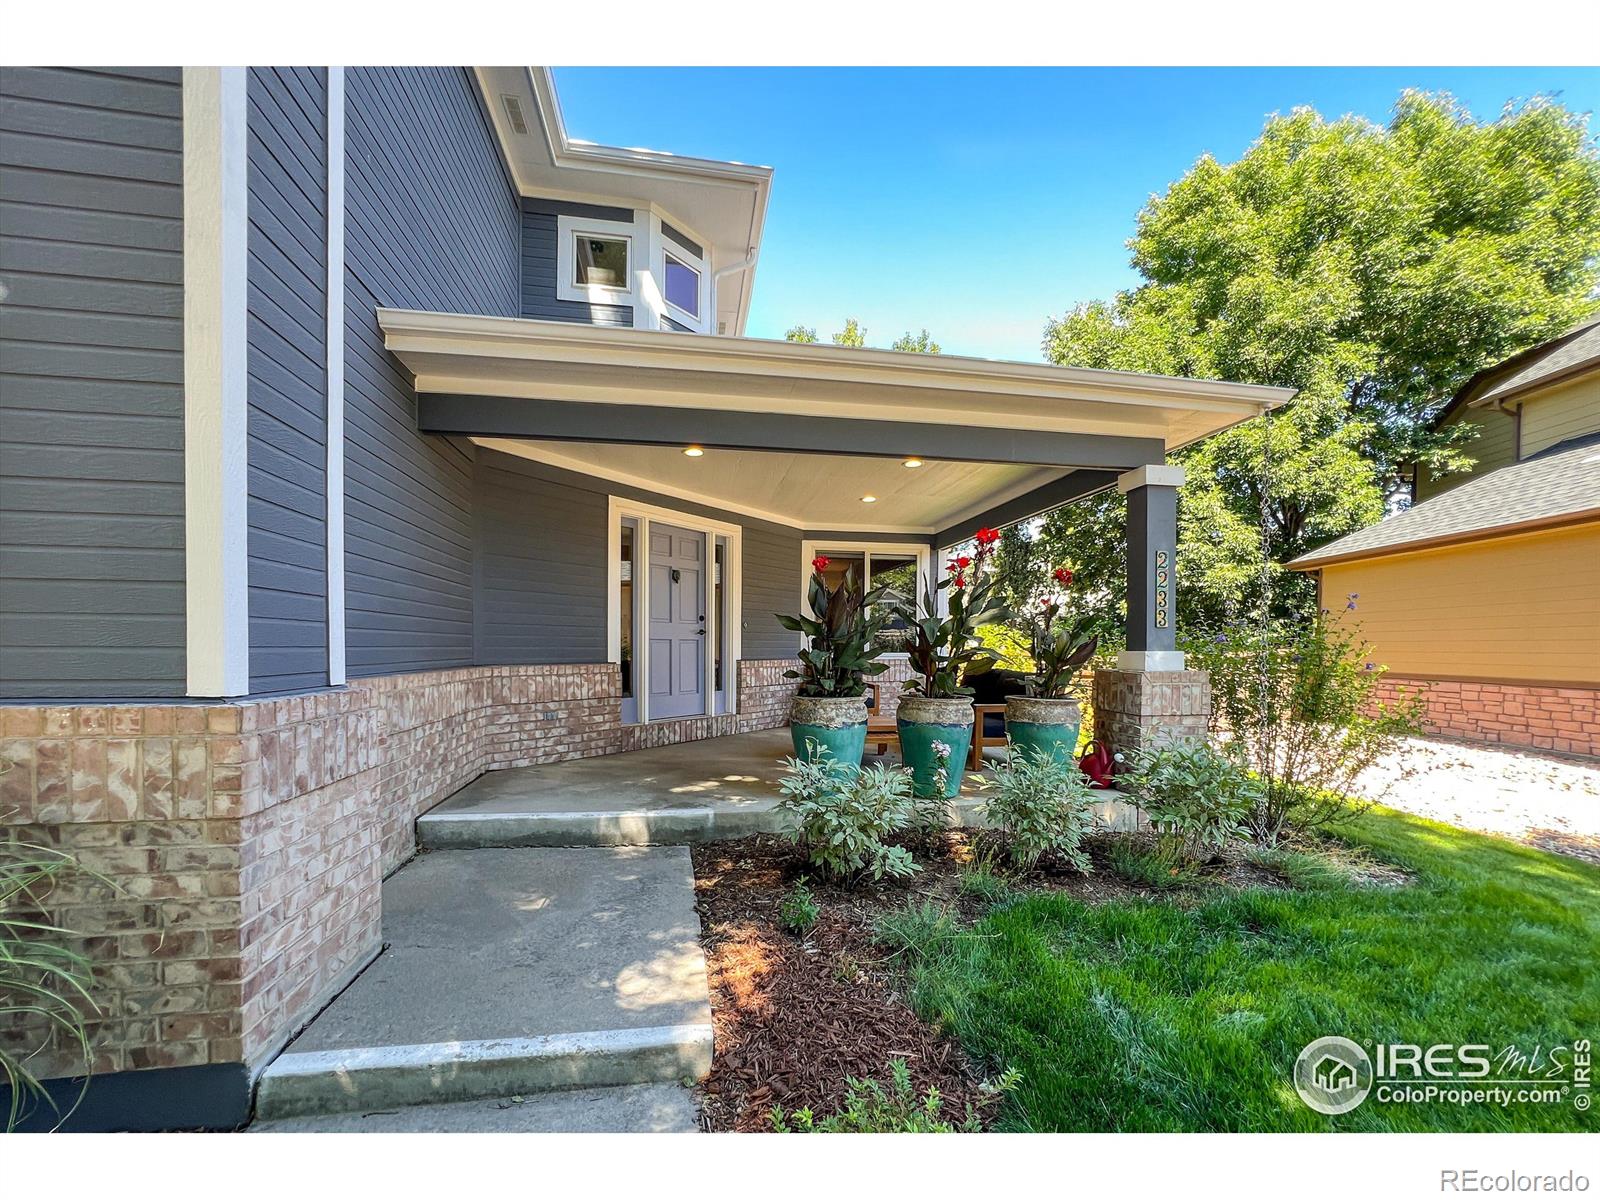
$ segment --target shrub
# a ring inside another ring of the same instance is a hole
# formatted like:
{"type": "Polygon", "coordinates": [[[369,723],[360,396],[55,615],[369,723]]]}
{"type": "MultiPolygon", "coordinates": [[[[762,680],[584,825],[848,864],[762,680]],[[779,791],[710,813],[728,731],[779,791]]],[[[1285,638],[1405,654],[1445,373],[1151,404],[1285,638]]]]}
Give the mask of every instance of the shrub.
{"type": "Polygon", "coordinates": [[[1117,876],[1131,883],[1153,889],[1162,890],[1180,887],[1194,881],[1194,872],[1188,864],[1160,846],[1144,847],[1125,837],[1120,837],[1113,842],[1109,852],[1110,867],[1117,876]]]}
{"type": "Polygon", "coordinates": [[[799,880],[784,894],[779,907],[779,922],[783,928],[797,935],[804,934],[815,924],[820,914],[820,910],[813,894],[803,880],[799,880]]]}
{"type": "Polygon", "coordinates": [[[867,871],[875,879],[909,876],[919,870],[905,847],[891,846],[883,839],[907,829],[913,818],[910,773],[880,765],[859,770],[836,759],[819,746],[819,756],[809,762],[787,758],[778,807],[795,818],[796,826],[791,835],[805,852],[811,863],[837,879],[867,871]]]}
{"type": "MultiPolygon", "coordinates": [[[[905,1059],[896,1057],[889,1062],[891,1078],[888,1087],[873,1079],[847,1078],[847,1096],[841,1112],[818,1120],[809,1107],[787,1114],[776,1105],[769,1114],[776,1132],[877,1133],[927,1133],[982,1132],[980,1115],[970,1106],[959,1126],[942,1116],[943,1099],[934,1085],[919,1096],[913,1086],[905,1059]]],[[[998,1096],[1014,1090],[1020,1082],[1020,1074],[1012,1069],[984,1089],[990,1095],[998,1096]]]]}
{"type": "Polygon", "coordinates": [[[1006,763],[997,765],[991,794],[985,800],[985,819],[1004,837],[1013,866],[1025,870],[1032,869],[1046,854],[1055,855],[1084,873],[1091,869],[1088,857],[1081,849],[1082,839],[1095,828],[1093,810],[1098,798],[1077,765],[1042,751],[1024,752],[1013,746],[1006,763]]]}
{"type": "MultiPolygon", "coordinates": [[[[92,1056],[86,1029],[87,1014],[98,1011],[88,991],[92,978],[90,961],[67,943],[74,932],[51,924],[37,909],[60,877],[79,872],[112,886],[109,881],[78,866],[70,854],[26,841],[14,832],[0,841],[0,1028],[8,1027],[12,1019],[32,1016],[45,1024],[40,1042],[49,1041],[51,1032],[59,1032],[83,1059],[85,1089],[92,1056]]],[[[28,1065],[32,1052],[20,1051],[0,1043],[0,1082],[9,1087],[10,1101],[3,1129],[12,1130],[34,1102],[43,1102],[55,1107],[55,1103],[28,1065]]]]}
{"type": "Polygon", "coordinates": [[[1161,837],[1159,848],[1162,854],[1192,862],[1209,860],[1230,841],[1247,835],[1246,822],[1261,802],[1264,789],[1237,761],[1203,743],[1180,743],[1134,754],[1134,771],[1118,776],[1118,787],[1134,796],[1161,837]]]}
{"type": "Polygon", "coordinates": [[[1357,597],[1352,594],[1339,618],[1324,612],[1304,628],[1261,632],[1231,632],[1195,640],[1187,646],[1193,665],[1211,673],[1214,730],[1228,738],[1264,787],[1247,820],[1260,841],[1271,845],[1287,832],[1307,830],[1353,816],[1371,805],[1348,800],[1357,775],[1375,760],[1396,749],[1400,738],[1421,731],[1421,695],[1402,693],[1395,702],[1380,702],[1377,694],[1386,669],[1376,663],[1348,613],[1355,610],[1357,597]]]}

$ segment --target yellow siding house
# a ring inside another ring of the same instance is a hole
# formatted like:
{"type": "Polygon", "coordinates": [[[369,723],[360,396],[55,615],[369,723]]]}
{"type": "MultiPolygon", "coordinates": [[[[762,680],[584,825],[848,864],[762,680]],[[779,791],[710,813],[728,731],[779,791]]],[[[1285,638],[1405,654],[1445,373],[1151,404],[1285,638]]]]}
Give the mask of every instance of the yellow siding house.
{"type": "Polygon", "coordinates": [[[1318,574],[1324,606],[1339,611],[1350,602],[1375,659],[1387,668],[1386,689],[1413,689],[1425,694],[1429,732],[1525,747],[1600,756],[1600,328],[1597,321],[1475,376],[1440,414],[1439,424],[1472,423],[1481,431],[1469,449],[1473,470],[1440,479],[1418,471],[1415,504],[1406,511],[1303,556],[1289,565],[1318,574]]]}

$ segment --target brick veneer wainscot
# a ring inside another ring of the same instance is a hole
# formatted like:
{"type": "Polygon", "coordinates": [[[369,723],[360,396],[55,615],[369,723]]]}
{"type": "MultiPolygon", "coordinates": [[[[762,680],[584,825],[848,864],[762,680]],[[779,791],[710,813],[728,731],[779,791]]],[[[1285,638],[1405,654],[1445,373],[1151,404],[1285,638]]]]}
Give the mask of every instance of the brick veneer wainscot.
{"type": "MultiPolygon", "coordinates": [[[[413,854],[415,818],[486,770],[560,761],[664,742],[781,726],[795,687],[782,676],[787,660],[751,660],[738,663],[739,714],[638,728],[621,726],[620,673],[610,664],[468,668],[362,680],[334,692],[224,704],[0,706],[0,826],[69,851],[112,885],[82,877],[63,883],[46,899],[50,917],[84,935],[100,1011],[90,1023],[96,1072],[243,1062],[258,1068],[374,955],[380,947],[381,879],[413,854]]],[[[44,1076],[79,1071],[77,1052],[59,1033],[34,1066],[44,1076]]],[[[19,1048],[38,1045],[40,1027],[15,1018],[0,1030],[0,1043],[19,1048]]]]}
{"type": "Polygon", "coordinates": [[[1423,680],[1388,673],[1378,687],[1377,699],[1393,703],[1402,691],[1421,694],[1424,705],[1424,732],[1471,741],[1600,757],[1600,689],[1486,682],[1423,680]]]}
{"type": "Polygon", "coordinates": [[[1126,756],[1143,749],[1183,741],[1203,741],[1207,735],[1212,705],[1209,673],[1197,670],[1146,672],[1099,669],[1094,672],[1092,698],[1096,738],[1126,756]]]}

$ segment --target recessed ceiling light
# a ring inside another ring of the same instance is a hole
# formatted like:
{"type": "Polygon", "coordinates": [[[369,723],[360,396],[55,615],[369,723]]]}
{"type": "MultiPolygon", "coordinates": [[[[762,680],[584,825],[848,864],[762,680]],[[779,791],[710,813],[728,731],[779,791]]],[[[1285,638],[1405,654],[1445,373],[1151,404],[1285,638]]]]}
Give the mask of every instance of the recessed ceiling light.
{"type": "Polygon", "coordinates": [[[875,503],[878,498],[874,495],[869,494],[861,497],[861,502],[866,503],[875,503]]]}
{"type": "Polygon", "coordinates": [[[914,457],[904,459],[902,464],[905,468],[912,469],[919,468],[924,464],[922,459],[914,457]]]}
{"type": "Polygon", "coordinates": [[[703,448],[697,445],[690,445],[683,450],[683,454],[689,457],[698,457],[703,456],[704,452],[703,448]]]}

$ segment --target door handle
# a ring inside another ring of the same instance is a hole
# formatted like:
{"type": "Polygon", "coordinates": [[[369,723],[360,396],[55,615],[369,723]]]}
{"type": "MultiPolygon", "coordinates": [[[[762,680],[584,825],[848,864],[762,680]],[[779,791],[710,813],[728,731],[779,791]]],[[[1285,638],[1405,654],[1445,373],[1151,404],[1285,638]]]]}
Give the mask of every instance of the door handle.
{"type": "Polygon", "coordinates": [[[706,631],[704,628],[697,630],[697,636],[705,636],[706,631]]]}

